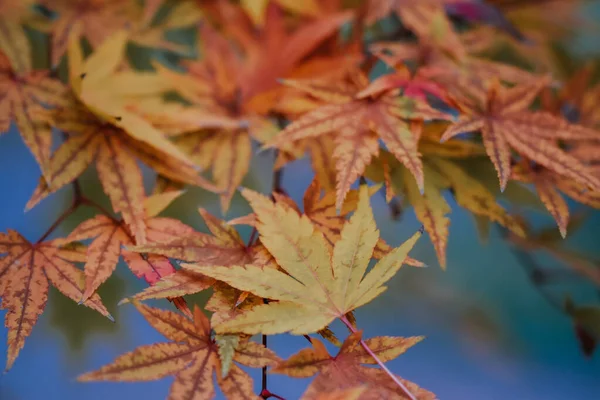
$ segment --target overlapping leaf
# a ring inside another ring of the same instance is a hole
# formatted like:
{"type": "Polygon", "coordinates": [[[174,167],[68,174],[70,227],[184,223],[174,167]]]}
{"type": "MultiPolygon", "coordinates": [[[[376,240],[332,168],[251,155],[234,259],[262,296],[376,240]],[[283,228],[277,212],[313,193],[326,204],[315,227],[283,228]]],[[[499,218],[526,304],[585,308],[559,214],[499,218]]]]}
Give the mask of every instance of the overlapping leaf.
{"type": "MultiPolygon", "coordinates": [[[[317,20],[289,36],[284,26],[280,9],[271,4],[269,21],[262,35],[257,38],[252,36],[251,31],[241,31],[243,26],[236,26],[237,31],[241,35],[245,53],[242,58],[232,44],[208,26],[204,26],[199,30],[200,53],[204,55],[201,61],[186,64],[188,74],[178,74],[163,68],[162,72],[170,78],[174,89],[200,109],[195,116],[182,123],[178,133],[189,133],[177,139],[178,145],[195,161],[205,168],[211,168],[216,184],[225,191],[221,199],[222,211],[227,211],[233,195],[247,173],[251,158],[251,138],[263,143],[277,133],[277,127],[265,117],[277,104],[278,93],[272,92],[276,87],[276,78],[288,76],[320,43],[337,32],[339,26],[350,18],[347,13],[317,20]],[[219,122],[222,129],[196,132],[203,128],[219,128],[219,122]]],[[[155,118],[159,120],[165,115],[159,112],[155,118]]],[[[173,116],[180,119],[180,115],[173,116]]]]}
{"type": "MultiPolygon", "coordinates": [[[[250,263],[265,265],[260,259],[265,257],[262,245],[246,246],[239,234],[234,228],[213,216],[204,209],[199,210],[211,234],[202,233],[193,231],[178,234],[174,232],[170,240],[162,240],[158,243],[151,243],[141,246],[132,247],[128,250],[140,253],[146,253],[157,256],[166,257],[189,262],[202,262],[208,265],[236,265],[250,263]]],[[[179,270],[174,274],[159,281],[156,286],[148,288],[131,298],[140,300],[152,298],[160,298],[180,296],[196,293],[205,289],[213,284],[215,280],[184,270],[179,270]]]]}
{"type": "Polygon", "coordinates": [[[455,57],[459,59],[465,55],[465,51],[460,40],[458,35],[454,29],[453,25],[447,17],[443,4],[456,2],[456,0],[369,0],[368,21],[374,22],[385,17],[392,12],[396,13],[400,18],[405,26],[414,32],[421,40],[434,45],[450,53],[455,57]]]}
{"type": "MultiPolygon", "coordinates": [[[[126,382],[155,380],[174,375],[175,379],[170,389],[169,399],[211,399],[215,397],[214,373],[221,391],[230,399],[255,399],[259,398],[253,393],[254,385],[252,380],[236,363],[232,365],[226,378],[221,373],[222,360],[219,356],[219,349],[211,335],[211,327],[208,319],[198,307],[194,308],[194,321],[173,312],[136,304],[138,310],[153,327],[170,341],[139,347],[132,352],[121,355],[112,363],[92,372],[80,376],[78,380],[83,382],[96,381],[117,381],[126,382]]],[[[275,364],[280,360],[272,351],[255,342],[247,340],[237,346],[232,360],[243,365],[256,368],[275,364]]]]}
{"type": "MultiPolygon", "coordinates": [[[[317,229],[323,234],[330,252],[333,251],[335,244],[341,237],[342,230],[348,216],[351,212],[355,211],[358,204],[358,190],[350,190],[339,213],[336,211],[336,196],[334,191],[327,191],[323,194],[319,178],[315,177],[307,189],[304,195],[303,208],[303,214],[290,197],[277,193],[274,194],[275,202],[285,207],[289,207],[298,213],[298,215],[305,215],[317,229]]],[[[392,248],[380,237],[374,250],[373,257],[378,259],[389,252],[392,248]]],[[[229,221],[230,224],[246,224],[256,227],[257,221],[255,213],[242,217],[229,221]]],[[[405,264],[420,267],[424,265],[419,261],[407,256],[405,260],[405,264]]],[[[379,188],[374,186],[369,189],[370,195],[376,192],[379,188]]]]}
{"type": "MultiPolygon", "coordinates": [[[[24,344],[26,339],[31,333],[34,326],[46,307],[49,287],[53,286],[66,296],[79,303],[84,292],[84,279],[82,271],[66,259],[65,255],[59,246],[59,242],[51,241],[31,243],[15,231],[10,230],[0,235],[0,295],[2,299],[1,308],[7,311],[5,318],[5,325],[8,329],[8,337],[7,341],[8,349],[6,370],[11,368],[24,344]]],[[[94,294],[86,297],[83,304],[97,311],[108,318],[112,318],[98,295],[94,294]]]]}
{"type": "Polygon", "coordinates": [[[163,38],[166,31],[191,25],[200,19],[200,11],[192,1],[181,1],[171,9],[167,18],[160,25],[152,25],[152,21],[163,2],[159,1],[146,1],[143,7],[139,2],[125,2],[117,0],[94,1],[82,0],[43,0],[39,2],[48,10],[57,15],[48,28],[51,38],[50,54],[52,66],[57,66],[67,51],[69,36],[74,35],[76,40],[84,38],[95,48],[99,46],[110,36],[121,29],[128,29],[131,33],[129,40],[139,45],[165,49],[170,51],[183,52],[180,46],[163,38]]]}
{"type": "MultiPolygon", "coordinates": [[[[76,179],[90,164],[94,163],[104,190],[110,198],[115,211],[120,212],[138,243],[143,243],[147,240],[143,205],[145,197],[141,171],[136,160],[140,160],[160,173],[173,179],[215,190],[214,186],[199,175],[191,161],[159,131],[148,122],[131,112],[127,112],[117,100],[119,95],[107,96],[109,90],[103,83],[119,65],[127,36],[122,31],[112,36],[83,63],[79,44],[72,39],[69,52],[71,84],[76,96],[51,113],[54,125],[70,135],[52,156],[45,179],[41,181],[27,207],[33,206],[45,197],[76,179]]],[[[135,83],[130,90],[135,93],[135,83]]]]}
{"type": "Polygon", "coordinates": [[[512,65],[474,56],[467,56],[455,59],[449,57],[435,48],[425,44],[418,45],[400,42],[378,42],[369,47],[370,51],[389,66],[402,71],[405,67],[406,63],[417,62],[419,66],[413,79],[419,82],[425,82],[430,86],[434,83],[440,85],[457,100],[475,90],[481,90],[490,80],[497,79],[510,83],[528,83],[537,78],[535,74],[512,65]]]}
{"type": "MultiPolygon", "coordinates": [[[[365,389],[359,399],[406,399],[405,395],[383,370],[367,367],[361,364],[373,364],[374,360],[359,344],[363,333],[357,332],[350,335],[344,342],[337,355],[331,356],[322,343],[317,339],[311,339],[313,347],[302,350],[279,364],[273,369],[273,373],[286,375],[298,378],[304,378],[316,376],[302,396],[302,400],[320,399],[322,395],[336,393],[341,390],[349,390],[363,385],[365,389]]],[[[368,347],[384,362],[395,358],[420,341],[422,337],[403,338],[399,337],[377,337],[366,340],[368,347]]],[[[411,382],[399,378],[415,398],[420,400],[435,399],[435,395],[411,382]]]]}
{"type": "Polygon", "coordinates": [[[505,209],[498,204],[493,193],[488,190],[479,180],[471,176],[467,170],[459,163],[461,159],[481,156],[485,154],[483,146],[467,141],[458,140],[440,144],[439,139],[448,123],[435,123],[424,126],[418,148],[422,154],[425,174],[425,192],[421,194],[411,178],[408,170],[399,163],[386,151],[367,169],[366,177],[378,181],[385,182],[388,190],[394,195],[400,195],[412,206],[418,219],[424,226],[433,244],[441,267],[446,268],[446,249],[448,241],[451,209],[444,196],[445,191],[450,191],[454,196],[458,204],[476,216],[499,223],[518,235],[524,235],[524,228],[518,220],[508,215],[505,209]],[[388,171],[387,178],[385,172],[386,167],[388,171]]]}
{"type": "Polygon", "coordinates": [[[529,84],[519,85],[509,89],[500,86],[497,82],[490,87],[486,95],[476,95],[474,102],[462,104],[465,114],[460,121],[451,125],[441,138],[444,141],[465,132],[480,131],[485,148],[497,171],[501,189],[505,188],[511,173],[511,149],[526,159],[534,162],[587,188],[594,190],[600,190],[600,182],[581,161],[562,150],[555,144],[559,140],[575,141],[596,139],[598,135],[597,131],[578,125],[570,124],[565,120],[543,111],[531,112],[529,107],[539,92],[546,85],[547,80],[543,78],[529,84]]]}
{"type": "Polygon", "coordinates": [[[334,158],[336,163],[337,177],[336,190],[337,194],[336,205],[339,209],[351,185],[362,173],[373,157],[379,153],[378,136],[387,147],[412,173],[420,190],[424,188],[422,164],[417,148],[418,137],[411,130],[407,121],[430,119],[449,119],[450,116],[434,109],[421,99],[402,96],[397,89],[374,95],[361,95],[361,91],[368,87],[368,79],[358,71],[351,75],[349,81],[332,84],[328,82],[286,82],[290,85],[305,91],[329,103],[310,112],[295,120],[271,141],[267,146],[282,147],[287,143],[335,132],[334,158]]]}
{"type": "MultiPolygon", "coordinates": [[[[144,255],[126,250],[123,246],[132,246],[135,242],[133,234],[123,222],[108,216],[101,214],[83,222],[73,230],[63,242],[70,243],[89,239],[93,239],[87,250],[85,268],[85,290],[82,297],[83,301],[93,294],[99,286],[109,278],[117,266],[120,256],[122,256],[129,268],[138,278],[143,278],[151,287],[161,279],[174,273],[175,269],[167,257],[154,254],[144,255]]],[[[190,237],[197,233],[192,228],[175,219],[155,216],[175,197],[171,192],[150,196],[142,206],[145,213],[143,222],[146,228],[148,242],[159,242],[169,241],[181,236],[190,237]]],[[[178,295],[164,296],[173,299],[178,295]]]]}
{"type": "Polygon", "coordinates": [[[250,310],[216,326],[217,332],[241,332],[249,334],[261,333],[270,334],[289,332],[296,334],[306,334],[321,330],[336,318],[342,318],[351,311],[367,303],[386,290],[385,283],[394,276],[422,232],[417,232],[401,246],[388,253],[365,275],[370,260],[379,237],[369,204],[368,189],[364,185],[361,189],[358,209],[341,231],[341,239],[335,244],[332,255],[322,233],[318,231],[306,216],[299,216],[294,210],[272,201],[261,195],[246,189],[242,194],[250,203],[257,217],[257,227],[261,241],[285,272],[253,265],[209,266],[198,263],[181,265],[185,269],[202,274],[227,283],[235,288],[253,293],[261,297],[279,301],[255,307],[250,310]]]}

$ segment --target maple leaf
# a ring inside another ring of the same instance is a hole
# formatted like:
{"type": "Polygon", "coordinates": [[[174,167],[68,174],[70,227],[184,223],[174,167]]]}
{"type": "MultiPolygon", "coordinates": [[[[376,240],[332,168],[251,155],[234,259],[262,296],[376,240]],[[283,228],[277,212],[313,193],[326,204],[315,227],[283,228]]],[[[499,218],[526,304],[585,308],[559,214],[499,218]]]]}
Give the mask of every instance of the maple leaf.
{"type": "MultiPolygon", "coordinates": [[[[158,282],[161,278],[174,273],[175,269],[167,257],[153,254],[146,256],[124,249],[123,246],[131,246],[134,242],[134,236],[123,222],[102,214],[83,222],[79,225],[64,239],[64,243],[69,243],[94,238],[87,250],[86,263],[84,267],[85,278],[85,290],[82,297],[83,301],[91,296],[102,283],[108,279],[116,267],[120,256],[122,256],[129,268],[138,278],[142,278],[151,286],[158,282]]],[[[142,206],[145,211],[144,221],[148,240],[152,242],[169,241],[181,236],[191,237],[196,233],[192,228],[175,219],[155,216],[177,195],[170,192],[151,196],[142,206]]]]}
{"type": "MultiPolygon", "coordinates": [[[[302,396],[301,400],[320,399],[323,394],[335,393],[341,390],[364,386],[360,399],[402,399],[406,397],[383,370],[369,367],[361,364],[374,364],[375,362],[371,357],[359,344],[363,333],[359,331],[348,336],[341,347],[337,355],[331,356],[321,341],[311,338],[313,347],[302,350],[271,369],[271,373],[282,374],[297,378],[307,378],[317,375],[302,396]]],[[[423,339],[423,337],[375,337],[365,341],[375,354],[383,361],[392,360],[423,339]]],[[[401,379],[415,398],[420,400],[435,399],[435,395],[411,382],[401,379]]]]}
{"type": "Polygon", "coordinates": [[[362,173],[373,157],[379,153],[378,137],[383,140],[388,149],[411,171],[421,191],[424,186],[422,165],[417,148],[418,139],[410,129],[406,120],[447,119],[452,117],[434,109],[425,102],[417,99],[399,95],[399,89],[388,91],[375,97],[369,96],[361,96],[361,91],[368,87],[368,79],[359,71],[355,71],[348,83],[335,85],[324,82],[299,82],[285,81],[290,85],[305,91],[329,103],[306,114],[291,123],[264,147],[280,147],[291,142],[335,132],[335,145],[333,156],[336,162],[337,178],[336,190],[337,196],[336,205],[339,209],[351,185],[362,173]]]}
{"type": "Polygon", "coordinates": [[[316,78],[324,73],[326,67],[334,67],[330,63],[342,60],[349,64],[357,61],[356,52],[360,49],[351,47],[343,49],[345,53],[343,58],[329,52],[327,57],[317,58],[313,55],[317,48],[335,35],[342,25],[352,20],[352,12],[347,11],[334,13],[313,20],[290,32],[286,28],[283,14],[279,8],[271,3],[267,9],[267,19],[265,27],[261,34],[249,43],[244,42],[245,58],[245,65],[240,78],[242,82],[240,94],[247,104],[248,109],[264,114],[274,107],[282,95],[282,87],[277,84],[277,79],[300,77],[297,75],[311,73],[311,77],[316,78]]]}
{"type": "Polygon", "coordinates": [[[278,93],[268,93],[277,86],[276,78],[287,75],[323,41],[334,34],[349,17],[349,13],[337,14],[311,23],[289,36],[277,6],[269,6],[270,17],[263,33],[258,39],[248,32],[244,32],[246,51],[242,58],[232,43],[204,24],[199,31],[199,43],[203,44],[199,52],[204,55],[202,61],[184,63],[188,74],[179,74],[161,67],[158,71],[170,78],[174,89],[193,104],[203,108],[202,112],[184,125],[181,133],[190,133],[176,139],[176,143],[195,161],[204,168],[211,168],[216,185],[224,190],[221,200],[221,207],[224,213],[228,210],[233,195],[248,171],[251,158],[251,139],[263,142],[273,137],[278,129],[266,116],[277,103],[278,93]],[[219,120],[229,124],[219,129],[197,131],[219,120]],[[238,121],[238,126],[232,128],[230,121],[238,121]]]}
{"type": "Polygon", "coordinates": [[[455,59],[460,59],[465,56],[465,51],[459,36],[454,29],[452,22],[447,18],[444,5],[461,1],[459,0],[369,0],[369,8],[367,14],[367,23],[373,23],[387,16],[392,12],[396,13],[406,27],[415,33],[416,36],[421,40],[437,47],[452,55],[455,59]]]}
{"type": "MultiPolygon", "coordinates": [[[[194,307],[194,321],[175,313],[135,303],[136,308],[153,327],[171,341],[138,347],[135,351],[118,356],[114,362],[95,371],[79,376],[78,380],[83,382],[98,381],[120,381],[125,382],[158,380],[171,375],[176,376],[169,393],[169,399],[190,398],[212,399],[216,396],[212,374],[216,373],[217,383],[227,398],[259,399],[253,392],[253,381],[236,363],[232,364],[227,377],[223,377],[221,370],[222,361],[219,356],[219,347],[211,335],[211,328],[209,320],[199,308],[194,307]]],[[[275,364],[280,360],[272,351],[257,343],[247,340],[238,345],[233,356],[234,361],[246,366],[257,368],[275,364]]]]}
{"type": "Polygon", "coordinates": [[[199,22],[202,18],[202,12],[195,0],[181,0],[164,8],[169,2],[161,0],[145,1],[143,6],[139,4],[137,12],[137,16],[131,29],[130,41],[138,45],[152,48],[156,48],[184,55],[189,54],[189,46],[180,44],[167,40],[165,37],[168,32],[179,29],[189,27],[199,22]],[[153,23],[158,14],[166,9],[167,15],[162,17],[158,23],[153,23]]]}
{"type": "MultiPolygon", "coordinates": [[[[437,49],[425,44],[417,45],[409,43],[385,42],[378,42],[369,46],[370,51],[389,66],[404,72],[406,63],[417,61],[419,65],[412,78],[417,83],[426,83],[431,92],[433,83],[440,86],[458,102],[465,93],[469,93],[476,89],[483,88],[490,80],[497,79],[511,83],[528,83],[539,78],[533,73],[511,65],[469,55],[456,59],[451,58],[437,49]]],[[[439,89],[432,88],[437,91],[433,93],[439,95],[439,89]]],[[[440,98],[448,102],[447,98],[440,98]]]]}
{"type": "MultiPolygon", "coordinates": [[[[323,235],[326,241],[329,251],[332,252],[336,243],[341,237],[341,233],[347,217],[351,212],[355,211],[358,204],[359,196],[358,190],[351,190],[346,197],[343,205],[338,214],[336,207],[336,195],[334,191],[326,191],[323,195],[320,181],[316,175],[313,180],[305,192],[303,202],[303,212],[301,212],[292,199],[282,194],[276,193],[273,194],[275,201],[296,211],[300,215],[305,215],[311,222],[323,235]]],[[[229,225],[243,224],[256,227],[257,219],[255,214],[251,214],[228,221],[229,225]]],[[[392,248],[380,237],[373,252],[373,257],[378,259],[389,252],[392,248]]],[[[406,257],[405,264],[420,267],[424,264],[410,257],[406,257]]],[[[373,186],[369,188],[369,195],[373,195],[379,188],[378,186],[373,186]]]]}
{"type": "Polygon", "coordinates": [[[530,84],[519,85],[509,89],[502,87],[496,82],[490,86],[486,96],[479,96],[470,104],[462,103],[465,114],[461,120],[451,125],[441,138],[444,141],[465,132],[480,131],[486,150],[496,169],[502,191],[505,187],[511,175],[511,148],[525,158],[543,166],[590,189],[600,190],[600,180],[592,175],[579,160],[562,150],[555,144],[557,140],[573,141],[597,138],[598,133],[594,130],[578,125],[570,124],[563,119],[542,111],[531,112],[527,109],[547,82],[544,77],[530,84]]]}
{"type": "Polygon", "coordinates": [[[0,98],[0,134],[7,132],[14,121],[24,142],[30,150],[40,167],[43,174],[47,175],[52,143],[52,135],[50,125],[43,111],[45,106],[55,106],[63,103],[62,97],[67,90],[59,81],[49,77],[46,71],[32,71],[30,60],[30,53],[18,53],[23,59],[17,63],[12,63],[21,69],[12,68],[8,60],[0,50],[0,90],[2,94],[0,98]]]}
{"type": "MultiPolygon", "coordinates": [[[[83,273],[77,267],[67,260],[57,241],[52,240],[34,243],[28,241],[16,231],[8,230],[7,233],[0,233],[0,251],[3,255],[0,259],[0,296],[2,300],[0,308],[7,310],[5,318],[5,325],[8,329],[8,350],[6,370],[11,368],[38,319],[46,307],[49,287],[51,284],[64,295],[79,303],[84,290],[83,273]]],[[[95,310],[112,320],[112,318],[98,295],[88,296],[83,304],[95,310]]]]}
{"type": "Polygon", "coordinates": [[[448,243],[451,208],[444,197],[445,191],[451,191],[459,205],[477,216],[499,223],[521,237],[525,234],[524,227],[498,204],[494,193],[490,192],[477,178],[471,176],[461,164],[459,160],[486,155],[483,146],[468,141],[458,140],[440,144],[439,139],[449,123],[430,123],[423,128],[418,150],[422,153],[425,178],[425,190],[422,195],[410,177],[410,172],[386,151],[367,169],[366,177],[375,181],[386,183],[387,189],[392,196],[402,195],[413,208],[417,218],[422,224],[429,235],[441,267],[446,269],[446,248],[448,243]]]}
{"type": "Polygon", "coordinates": [[[56,67],[67,50],[70,36],[74,36],[73,40],[79,41],[83,36],[89,41],[94,49],[115,32],[128,26],[131,20],[135,20],[138,13],[136,2],[125,2],[118,0],[40,0],[40,4],[58,15],[51,28],[51,65],[56,67]]]}
{"type": "Polygon", "coordinates": [[[364,185],[361,189],[358,209],[343,228],[340,239],[335,245],[332,257],[322,232],[318,231],[306,216],[300,216],[293,210],[278,204],[255,192],[245,189],[241,193],[250,203],[258,219],[256,227],[260,235],[261,242],[285,272],[253,265],[218,266],[199,264],[182,264],[182,268],[220,280],[240,290],[248,291],[258,296],[280,301],[258,306],[214,327],[217,332],[233,332],[275,334],[289,331],[293,334],[307,334],[323,329],[336,318],[342,318],[348,313],[372,300],[386,289],[384,285],[402,265],[408,253],[422,233],[418,232],[402,245],[386,255],[363,277],[379,237],[369,203],[368,189],[364,185]]]}
{"type": "MultiPolygon", "coordinates": [[[[170,240],[164,240],[157,243],[151,243],[141,246],[129,246],[128,251],[139,253],[148,253],[155,256],[172,258],[189,262],[202,262],[207,264],[230,265],[253,263],[260,265],[265,265],[263,247],[259,245],[246,246],[237,231],[226,223],[213,216],[201,207],[199,211],[211,234],[207,234],[194,231],[179,235],[174,233],[170,240]]],[[[139,300],[174,297],[197,293],[213,285],[215,280],[184,270],[180,270],[162,279],[155,286],[150,287],[128,299],[123,300],[121,304],[134,299],[139,300]]]]}
{"type": "Polygon", "coordinates": [[[198,185],[210,190],[218,191],[214,186],[199,175],[192,162],[171,142],[148,122],[133,113],[127,112],[118,104],[113,104],[100,88],[106,78],[120,61],[124,47],[126,36],[123,32],[111,36],[83,63],[79,43],[72,40],[69,46],[71,83],[76,96],[69,99],[68,104],[50,111],[55,126],[68,134],[68,138],[54,153],[49,163],[47,178],[40,182],[26,208],[31,208],[45,197],[76,179],[91,163],[95,162],[97,173],[103,188],[109,197],[114,210],[121,213],[137,242],[144,243],[146,239],[143,204],[145,196],[141,171],[136,159],[140,160],[160,173],[176,180],[198,185]]]}

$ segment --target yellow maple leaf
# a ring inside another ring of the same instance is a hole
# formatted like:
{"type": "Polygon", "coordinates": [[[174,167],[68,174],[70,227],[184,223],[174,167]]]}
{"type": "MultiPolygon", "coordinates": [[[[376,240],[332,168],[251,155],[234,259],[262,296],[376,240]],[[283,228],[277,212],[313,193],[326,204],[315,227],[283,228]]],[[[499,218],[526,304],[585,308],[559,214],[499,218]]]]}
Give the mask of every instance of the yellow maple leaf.
{"type": "Polygon", "coordinates": [[[315,228],[308,217],[299,215],[293,209],[274,203],[264,196],[247,189],[242,190],[242,194],[250,203],[258,219],[256,227],[260,235],[260,240],[287,274],[278,270],[251,265],[225,266],[206,266],[199,264],[183,264],[182,268],[220,280],[238,289],[251,292],[261,297],[279,301],[257,306],[215,326],[216,332],[233,332],[275,334],[289,331],[294,334],[307,334],[323,329],[336,318],[345,319],[347,313],[371,301],[386,289],[385,283],[392,278],[402,265],[409,252],[422,234],[421,229],[403,244],[386,255],[366,274],[367,268],[378,240],[379,235],[369,203],[368,189],[366,185],[361,188],[357,210],[342,230],[341,238],[335,245],[331,254],[323,234],[315,228]]]}

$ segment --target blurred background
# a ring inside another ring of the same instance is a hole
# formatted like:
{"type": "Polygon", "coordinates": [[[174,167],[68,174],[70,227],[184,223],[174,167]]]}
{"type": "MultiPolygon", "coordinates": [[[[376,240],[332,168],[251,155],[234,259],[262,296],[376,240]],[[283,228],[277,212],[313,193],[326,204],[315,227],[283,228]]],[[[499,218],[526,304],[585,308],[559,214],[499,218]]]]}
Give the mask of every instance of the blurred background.
{"type": "MultiPolygon", "coordinates": [[[[391,282],[387,292],[355,313],[359,324],[367,337],[378,335],[423,336],[427,338],[388,365],[394,372],[434,392],[442,399],[553,399],[600,398],[600,354],[583,350],[581,337],[576,335],[576,326],[583,327],[588,339],[598,333],[600,293],[595,286],[576,274],[567,266],[543,253],[532,253],[530,261],[516,256],[513,244],[503,239],[500,231],[493,228],[487,240],[480,239],[474,218],[447,198],[453,206],[446,273],[438,267],[433,249],[428,240],[422,239],[410,255],[430,265],[425,269],[403,268],[391,282]],[[568,294],[578,307],[590,305],[584,321],[563,310],[563,300],[568,294]],[[542,277],[532,278],[538,268],[543,270],[542,277]]],[[[145,288],[146,284],[135,278],[121,262],[116,273],[101,287],[100,294],[117,323],[113,323],[86,308],[78,306],[52,288],[48,306],[10,372],[0,376],[0,400],[66,399],[164,399],[172,379],[141,383],[77,383],[75,377],[110,362],[117,356],[138,346],[165,340],[129,305],[117,306],[118,301],[145,288]]],[[[22,210],[38,182],[39,169],[16,131],[0,136],[0,230],[15,229],[30,240],[36,240],[71,201],[71,187],[63,189],[27,213],[22,210]]],[[[579,229],[572,231],[561,245],[592,261],[600,259],[600,213],[572,205],[574,209],[584,210],[586,215],[579,229]]],[[[379,193],[371,199],[381,234],[390,244],[400,244],[420,226],[411,210],[404,211],[399,220],[391,219],[389,207],[379,193]]],[[[200,206],[220,215],[217,197],[198,189],[189,189],[166,210],[165,215],[178,218],[202,231],[206,228],[195,210],[200,206]]],[[[283,188],[298,202],[313,177],[308,160],[300,160],[287,165],[283,177],[283,188]]],[[[273,154],[266,152],[256,156],[244,186],[267,192],[271,188],[273,154]]],[[[298,398],[309,381],[269,375],[269,390],[288,399],[298,398]]],[[[572,36],[567,45],[581,56],[600,56],[600,36],[587,33],[572,36]]],[[[269,346],[283,358],[307,346],[303,337],[279,335],[269,338],[269,346]]],[[[84,192],[108,207],[108,203],[93,173],[88,171],[81,180],[84,192]]],[[[534,226],[555,229],[551,217],[544,212],[526,211],[525,216],[534,226]]],[[[64,235],[94,211],[82,208],[65,222],[55,235],[64,235]]],[[[250,209],[237,194],[226,219],[246,214],[250,209]]],[[[600,20],[600,7],[593,5],[581,10],[581,16],[591,20],[600,20]]],[[[6,329],[0,329],[0,353],[6,353],[6,329]]],[[[190,303],[204,304],[208,296],[201,294],[190,297],[190,303]]],[[[260,383],[260,370],[249,370],[255,380],[258,393],[260,383]]],[[[152,188],[153,174],[146,170],[147,188],[152,188]]],[[[168,301],[155,301],[153,305],[173,309],[168,301]]],[[[342,334],[346,331],[334,323],[333,330],[342,334]]],[[[247,239],[250,231],[241,229],[247,239]]],[[[600,268],[600,260],[593,266],[600,268]]]]}

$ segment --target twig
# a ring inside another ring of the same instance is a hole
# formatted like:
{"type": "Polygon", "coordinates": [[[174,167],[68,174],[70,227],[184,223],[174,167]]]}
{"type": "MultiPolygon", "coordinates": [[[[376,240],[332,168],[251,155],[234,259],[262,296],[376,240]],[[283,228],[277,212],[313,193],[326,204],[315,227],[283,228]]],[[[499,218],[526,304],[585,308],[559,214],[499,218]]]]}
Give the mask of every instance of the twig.
{"type": "MultiPolygon", "coordinates": [[[[368,346],[365,341],[361,337],[360,343],[363,348],[390,377],[410,400],[416,400],[416,398],[400,380],[391,372],[379,358],[368,346]]],[[[352,325],[345,316],[340,318],[340,319],[347,327],[352,333],[359,332],[352,325]]]]}
{"type": "Polygon", "coordinates": [[[44,241],[51,233],[55,231],[58,226],[78,208],[79,204],[75,201],[69,208],[62,213],[46,231],[38,240],[36,243],[38,244],[44,241]]]}
{"type": "MultiPolygon", "coordinates": [[[[267,389],[267,367],[265,366],[263,367],[262,368],[262,376],[261,389],[261,393],[263,393],[268,390],[267,389]]],[[[262,343],[265,348],[267,348],[267,335],[263,334],[262,337],[262,343]]]]}

